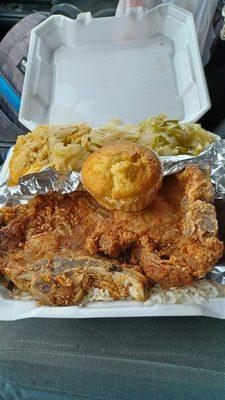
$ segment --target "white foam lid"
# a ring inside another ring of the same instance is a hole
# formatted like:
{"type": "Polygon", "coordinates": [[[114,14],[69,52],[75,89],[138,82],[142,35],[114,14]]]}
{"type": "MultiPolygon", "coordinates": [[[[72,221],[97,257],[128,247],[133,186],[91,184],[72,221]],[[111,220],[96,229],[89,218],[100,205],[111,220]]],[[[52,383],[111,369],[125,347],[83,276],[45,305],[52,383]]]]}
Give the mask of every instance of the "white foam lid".
{"type": "Polygon", "coordinates": [[[125,122],[137,123],[151,115],[167,114],[169,118],[175,118],[184,121],[196,121],[209,109],[210,105],[192,14],[172,5],[162,5],[149,12],[144,12],[142,8],[132,9],[129,14],[124,16],[93,19],[90,13],[81,13],[75,21],[63,16],[52,16],[32,30],[30,45],[19,119],[28,129],[32,129],[38,125],[50,123],[65,124],[77,122],[86,122],[93,126],[98,126],[113,118],[121,117],[125,122]]]}

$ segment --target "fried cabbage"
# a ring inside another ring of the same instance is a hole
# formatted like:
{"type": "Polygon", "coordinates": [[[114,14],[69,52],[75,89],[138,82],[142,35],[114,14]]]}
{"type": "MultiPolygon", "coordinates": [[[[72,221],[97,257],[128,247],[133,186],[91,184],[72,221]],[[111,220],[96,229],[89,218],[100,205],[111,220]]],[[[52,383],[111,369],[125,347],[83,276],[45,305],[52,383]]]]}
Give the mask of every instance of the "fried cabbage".
{"type": "Polygon", "coordinates": [[[136,126],[128,125],[123,125],[122,121],[116,120],[109,123],[97,130],[90,133],[90,148],[94,146],[98,147],[103,146],[108,143],[130,141],[138,143],[153,150],[161,156],[186,154],[195,156],[199,154],[217,138],[215,135],[203,129],[200,124],[188,123],[181,123],[176,120],[167,120],[166,115],[161,115],[155,118],[150,117],[145,120],[136,126]]]}
{"type": "Polygon", "coordinates": [[[167,120],[166,116],[162,115],[156,117],[150,117],[137,125],[124,125],[120,119],[114,120],[97,129],[93,129],[85,124],[68,125],[64,126],[45,125],[37,127],[34,131],[22,136],[18,137],[9,166],[9,185],[17,185],[20,177],[26,174],[38,172],[45,167],[51,166],[57,170],[63,170],[70,169],[79,171],[83,161],[90,153],[103,146],[117,142],[135,142],[155,151],[159,156],[184,154],[191,155],[197,155],[203,151],[207,146],[217,139],[217,136],[205,131],[199,124],[189,123],[180,123],[175,120],[167,120]]]}

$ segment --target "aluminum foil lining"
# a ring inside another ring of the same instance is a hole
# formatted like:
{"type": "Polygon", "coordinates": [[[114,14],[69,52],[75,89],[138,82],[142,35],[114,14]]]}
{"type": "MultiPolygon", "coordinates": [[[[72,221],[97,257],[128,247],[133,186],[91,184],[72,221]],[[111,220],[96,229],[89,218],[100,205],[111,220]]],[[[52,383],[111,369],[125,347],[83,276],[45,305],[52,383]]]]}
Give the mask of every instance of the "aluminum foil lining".
{"type": "Polygon", "coordinates": [[[49,167],[39,172],[34,174],[28,174],[19,179],[19,187],[22,194],[26,196],[34,195],[39,194],[45,194],[49,192],[58,192],[62,194],[70,193],[76,190],[80,182],[80,173],[73,171],[68,171],[60,172],[56,171],[49,167]]]}
{"type": "Polygon", "coordinates": [[[164,170],[164,176],[179,172],[189,164],[197,164],[202,165],[207,164],[210,166],[211,176],[212,181],[215,187],[215,197],[221,199],[225,200],[225,139],[219,140],[210,145],[208,148],[199,155],[195,157],[182,155],[178,156],[169,157],[162,157],[162,159],[164,170]]]}
{"type": "MultiPolygon", "coordinates": [[[[60,172],[56,171],[52,168],[48,167],[37,173],[26,175],[20,178],[18,186],[14,187],[7,187],[7,181],[0,186],[0,207],[8,206],[12,206],[20,204],[26,204],[29,199],[35,195],[42,195],[51,192],[57,192],[63,194],[69,193],[77,190],[81,181],[80,174],[74,171],[70,171],[60,172]]],[[[176,156],[169,156],[161,157],[164,171],[164,176],[166,176],[179,172],[189,164],[198,164],[204,168],[207,163],[210,167],[212,181],[215,187],[215,198],[225,201],[225,140],[218,140],[209,146],[206,150],[196,157],[184,155],[176,156]]],[[[222,259],[208,276],[212,280],[218,283],[225,285],[225,260],[222,259]]],[[[224,225],[225,223],[225,204],[224,206],[224,225]]]]}
{"type": "Polygon", "coordinates": [[[220,284],[225,285],[225,261],[223,258],[214,268],[207,276],[208,278],[209,279],[220,284]]]}
{"type": "MultiPolygon", "coordinates": [[[[6,180],[0,187],[0,207],[11,205],[22,204],[26,203],[29,198],[35,195],[47,194],[49,192],[58,192],[64,194],[75,191],[81,181],[79,172],[69,171],[59,172],[50,167],[47,167],[39,172],[26,175],[20,178],[18,187],[8,187],[6,180]]],[[[201,166],[208,164],[210,167],[212,181],[215,187],[215,196],[216,198],[225,200],[225,139],[223,140],[218,140],[212,144],[204,151],[199,155],[195,157],[186,155],[172,156],[167,156],[161,157],[162,164],[163,164],[164,176],[167,176],[179,172],[189,164],[198,164],[201,166]]]]}
{"type": "Polygon", "coordinates": [[[69,193],[74,191],[77,189],[80,182],[80,175],[78,172],[72,171],[59,172],[49,167],[44,169],[39,172],[32,174],[28,174],[20,178],[18,186],[12,187],[8,187],[5,181],[0,187],[0,207],[7,206],[12,206],[20,204],[26,204],[29,199],[35,195],[41,195],[46,194],[50,192],[57,192],[63,194],[69,193]]]}

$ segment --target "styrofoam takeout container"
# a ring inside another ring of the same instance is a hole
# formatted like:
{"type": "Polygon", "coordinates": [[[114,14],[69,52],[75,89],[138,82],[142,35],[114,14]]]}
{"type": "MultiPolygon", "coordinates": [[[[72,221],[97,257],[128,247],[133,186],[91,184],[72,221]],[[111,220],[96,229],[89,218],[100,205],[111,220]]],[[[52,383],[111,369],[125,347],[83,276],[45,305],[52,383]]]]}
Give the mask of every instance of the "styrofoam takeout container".
{"type": "MultiPolygon", "coordinates": [[[[62,16],[52,16],[35,28],[32,32],[20,114],[20,121],[30,130],[40,124],[53,123],[67,124],[82,121],[98,126],[115,117],[120,117],[126,122],[137,123],[150,115],[167,114],[169,118],[175,118],[188,122],[196,121],[207,111],[210,106],[195,30],[193,18],[191,14],[177,7],[170,5],[163,5],[145,14],[142,9],[132,10],[127,16],[93,19],[89,13],[82,14],[74,21],[62,16]]],[[[202,315],[221,318],[225,318],[225,299],[213,299],[200,305],[172,304],[150,306],[133,301],[98,302],[82,307],[40,307],[34,301],[12,300],[5,288],[0,287],[0,320],[12,320],[31,317],[60,318],[83,318],[112,317],[202,315]]],[[[0,184],[7,178],[9,162],[12,150],[8,156],[0,175],[0,184]]]]}
{"type": "MultiPolygon", "coordinates": [[[[75,306],[71,307],[40,307],[35,301],[25,300],[15,300],[9,297],[9,293],[6,289],[0,286],[0,320],[14,320],[33,317],[44,318],[96,318],[127,317],[180,316],[204,316],[225,319],[225,297],[211,299],[200,304],[164,304],[148,305],[141,302],[125,300],[123,301],[105,302],[101,301],[88,304],[84,307],[75,306]]],[[[11,149],[0,173],[0,186],[8,177],[9,163],[13,149],[11,149]]]]}
{"type": "Polygon", "coordinates": [[[90,13],[81,13],[75,21],[63,16],[52,16],[33,29],[31,35],[29,53],[19,118],[20,122],[31,130],[40,124],[65,124],[77,122],[86,122],[95,128],[113,118],[120,117],[127,123],[137,123],[151,115],[166,114],[170,117],[187,122],[195,122],[209,109],[210,103],[198,46],[194,22],[192,14],[173,5],[161,5],[148,12],[144,12],[142,8],[131,9],[129,14],[124,16],[93,19],[90,13]]]}

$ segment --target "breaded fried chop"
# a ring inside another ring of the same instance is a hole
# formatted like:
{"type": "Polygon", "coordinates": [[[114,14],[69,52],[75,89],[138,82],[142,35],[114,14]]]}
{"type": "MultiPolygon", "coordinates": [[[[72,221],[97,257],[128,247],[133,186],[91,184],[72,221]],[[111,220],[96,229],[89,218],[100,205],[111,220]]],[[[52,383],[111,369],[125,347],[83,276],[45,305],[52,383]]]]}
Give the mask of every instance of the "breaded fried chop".
{"type": "Polygon", "coordinates": [[[127,248],[127,246],[132,246],[131,262],[138,263],[152,280],[164,287],[178,286],[192,283],[194,280],[202,278],[211,270],[223,253],[223,245],[218,239],[218,226],[215,209],[213,203],[213,189],[209,175],[207,171],[203,172],[195,165],[190,165],[183,172],[164,178],[163,185],[156,198],[150,206],[144,210],[133,213],[114,212],[104,221],[99,223],[92,235],[87,240],[87,248],[93,255],[99,251],[110,256],[121,255],[127,248]],[[125,244],[121,237],[121,231],[123,239],[127,235],[128,240],[125,244]]]}
{"type": "Polygon", "coordinates": [[[104,210],[90,195],[83,191],[78,191],[67,195],[51,194],[37,197],[26,205],[3,209],[2,227],[0,231],[0,272],[10,279],[23,290],[30,291],[35,298],[40,299],[44,304],[59,305],[74,304],[98,285],[98,289],[114,287],[114,298],[112,292],[110,296],[115,299],[130,295],[139,300],[144,299],[149,285],[152,281],[166,287],[185,285],[205,276],[213,267],[221,256],[223,251],[223,245],[217,237],[218,230],[215,209],[211,203],[213,199],[213,191],[209,176],[194,165],[190,165],[181,173],[164,178],[163,185],[156,198],[150,206],[141,211],[130,213],[104,210]],[[105,280],[103,270],[107,271],[112,270],[115,262],[123,277],[125,283],[122,290],[117,284],[117,294],[115,294],[115,285],[118,269],[105,280]],[[93,262],[99,273],[99,277],[88,271],[88,263],[93,266],[93,262]],[[48,277],[47,287],[40,283],[40,272],[48,277]],[[125,279],[125,273],[129,269],[129,280],[125,279]],[[130,278],[136,290],[129,290],[131,283],[130,278]],[[77,276],[77,267],[81,267],[77,276]]]}

